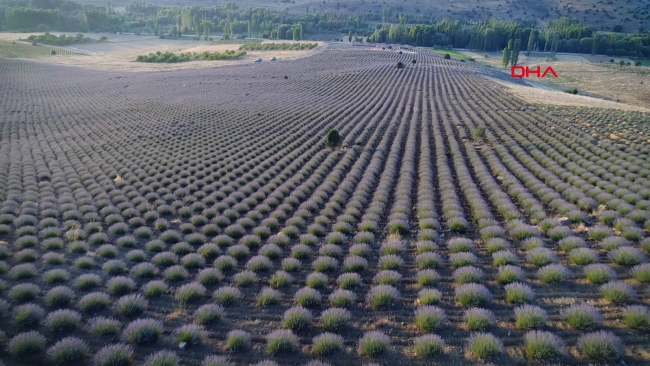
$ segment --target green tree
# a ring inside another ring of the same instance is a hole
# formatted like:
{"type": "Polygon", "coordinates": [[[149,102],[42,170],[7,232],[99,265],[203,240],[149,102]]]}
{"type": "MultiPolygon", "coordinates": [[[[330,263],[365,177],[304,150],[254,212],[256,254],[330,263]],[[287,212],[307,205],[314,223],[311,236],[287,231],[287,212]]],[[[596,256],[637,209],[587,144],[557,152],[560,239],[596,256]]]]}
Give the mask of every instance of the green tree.
{"type": "Polygon", "coordinates": [[[527,51],[526,56],[530,56],[532,49],[533,51],[534,44],[536,40],[536,37],[535,30],[531,28],[527,46],[527,51]]]}
{"type": "Polygon", "coordinates": [[[348,38],[348,42],[352,42],[352,33],[353,32],[349,31],[348,38]]]}
{"type": "Polygon", "coordinates": [[[511,51],[507,46],[505,49],[504,47],[502,58],[502,64],[505,70],[507,67],[510,62],[510,55],[511,51]]]}
{"type": "Polygon", "coordinates": [[[210,23],[209,21],[204,21],[203,24],[203,31],[204,39],[207,40],[209,36],[211,28],[210,23]]]}
{"type": "Polygon", "coordinates": [[[252,38],[253,24],[251,20],[249,20],[247,26],[248,24],[248,38],[252,38]]]}
{"type": "Polygon", "coordinates": [[[194,29],[198,38],[201,34],[200,19],[198,15],[194,15],[193,20],[194,29]]]}
{"type": "Polygon", "coordinates": [[[339,133],[336,129],[332,129],[328,131],[326,138],[326,143],[327,147],[332,148],[336,147],[340,144],[341,140],[341,137],[339,133]]]}
{"type": "Polygon", "coordinates": [[[169,35],[173,36],[174,38],[177,34],[177,29],[176,25],[172,25],[169,30],[169,35]]]}
{"type": "Polygon", "coordinates": [[[519,54],[521,46],[521,41],[520,39],[516,39],[514,43],[514,47],[511,54],[510,59],[511,57],[511,63],[513,66],[517,65],[518,61],[519,54]]]}

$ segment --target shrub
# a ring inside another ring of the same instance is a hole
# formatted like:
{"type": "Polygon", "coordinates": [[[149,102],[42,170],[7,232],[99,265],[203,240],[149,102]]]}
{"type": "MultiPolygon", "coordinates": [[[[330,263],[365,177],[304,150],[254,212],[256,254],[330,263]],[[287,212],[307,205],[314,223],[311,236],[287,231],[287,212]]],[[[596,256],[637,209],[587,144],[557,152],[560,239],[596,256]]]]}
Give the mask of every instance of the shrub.
{"type": "Polygon", "coordinates": [[[116,302],[115,308],[117,313],[123,316],[131,316],[136,315],[141,313],[145,310],[149,303],[140,295],[136,294],[129,295],[123,296],[116,302]]]}
{"type": "Polygon", "coordinates": [[[205,286],[218,284],[222,280],[223,276],[221,272],[217,269],[213,268],[204,268],[197,274],[196,279],[199,283],[205,286]]]}
{"type": "Polygon", "coordinates": [[[125,344],[118,343],[120,344],[113,344],[105,346],[98,351],[95,355],[93,359],[93,366],[128,366],[131,362],[133,351],[131,347],[125,344]]]}
{"type": "Polygon", "coordinates": [[[541,308],[537,306],[529,305],[523,305],[514,309],[515,315],[515,324],[517,328],[527,330],[525,329],[530,329],[539,328],[543,327],[548,320],[548,316],[546,312],[541,308]]]}
{"type": "Polygon", "coordinates": [[[46,339],[41,333],[34,331],[30,331],[17,334],[11,339],[8,345],[8,349],[10,353],[18,357],[28,355],[33,355],[41,353],[45,349],[46,339]]]}
{"type": "Polygon", "coordinates": [[[213,297],[218,304],[225,305],[230,305],[242,297],[241,292],[237,288],[233,287],[225,286],[227,287],[222,287],[218,289],[213,293],[213,297]]]}
{"type": "Polygon", "coordinates": [[[206,288],[201,284],[196,282],[192,282],[181,286],[176,290],[175,295],[176,300],[180,302],[181,304],[185,304],[197,301],[204,297],[206,292],[206,288]]]}
{"type": "Polygon", "coordinates": [[[74,311],[65,309],[52,312],[48,315],[44,322],[47,328],[51,331],[56,333],[59,332],[65,332],[70,331],[76,328],[80,323],[81,319],[81,315],[74,311]]]}
{"type": "Polygon", "coordinates": [[[509,248],[508,242],[506,240],[499,238],[491,238],[493,239],[488,239],[485,243],[486,250],[490,253],[495,253],[499,251],[505,250],[509,248]]]}
{"type": "Polygon", "coordinates": [[[338,266],[338,261],[334,258],[326,256],[319,256],[312,264],[312,266],[315,271],[320,272],[335,271],[338,266]]]}
{"type": "Polygon", "coordinates": [[[45,311],[41,306],[34,304],[27,304],[21,305],[14,308],[14,322],[21,326],[26,326],[35,325],[41,322],[41,321],[45,315],[45,311]]]}
{"type": "Polygon", "coordinates": [[[83,361],[89,355],[89,346],[82,340],[75,337],[67,337],[60,340],[47,350],[47,355],[52,361],[58,364],[69,364],[83,361]]]}
{"type": "Polygon", "coordinates": [[[160,351],[153,353],[146,357],[144,361],[144,366],[178,366],[180,362],[180,358],[174,352],[163,350],[165,351],[160,351]]]}
{"type": "Polygon", "coordinates": [[[590,240],[598,241],[610,236],[614,235],[614,234],[610,228],[606,226],[601,225],[597,225],[592,227],[588,230],[588,236],[590,240]]]}
{"type": "Polygon", "coordinates": [[[531,301],[534,297],[534,293],[532,289],[527,285],[519,282],[515,282],[505,286],[504,288],[506,292],[506,302],[513,304],[518,304],[531,301]]]}
{"type": "Polygon", "coordinates": [[[139,345],[153,343],[157,342],[158,339],[162,333],[163,329],[163,323],[157,320],[150,318],[143,318],[130,322],[123,331],[122,337],[127,342],[139,345]]]}
{"type": "Polygon", "coordinates": [[[339,145],[341,141],[341,137],[339,133],[336,129],[330,129],[327,134],[326,137],[326,143],[327,147],[331,148],[335,148],[339,145]]]}
{"type": "Polygon", "coordinates": [[[465,323],[470,330],[481,331],[486,329],[491,326],[495,323],[495,318],[494,314],[490,311],[482,308],[478,308],[474,307],[469,309],[465,311],[464,315],[464,319],[465,323]]]}
{"type": "Polygon", "coordinates": [[[359,341],[358,349],[361,354],[372,357],[379,355],[383,353],[387,350],[390,345],[390,340],[388,336],[383,333],[379,331],[370,331],[365,333],[359,341]]]}
{"type": "Polygon", "coordinates": [[[630,272],[635,279],[636,280],[641,283],[650,283],[650,264],[646,263],[644,264],[639,264],[632,268],[630,272]]]}
{"type": "Polygon", "coordinates": [[[9,276],[15,280],[19,280],[32,278],[37,275],[38,271],[34,265],[30,263],[25,264],[20,264],[16,265],[8,271],[9,276]]]}
{"type": "Polygon", "coordinates": [[[461,284],[477,282],[481,282],[484,276],[483,271],[478,268],[471,266],[467,266],[456,269],[453,274],[456,283],[461,284]]]}
{"type": "Polygon", "coordinates": [[[227,336],[226,345],[226,349],[233,351],[241,351],[250,347],[251,345],[251,338],[250,334],[242,330],[235,329],[229,332],[227,336]]]}
{"type": "Polygon", "coordinates": [[[78,305],[81,310],[85,312],[92,312],[100,310],[108,307],[110,303],[110,297],[108,294],[101,292],[93,292],[84,296],[79,300],[78,305]]]}
{"type": "Polygon", "coordinates": [[[57,307],[64,306],[70,303],[74,299],[75,295],[73,290],[65,286],[57,286],[48,291],[45,296],[45,302],[48,306],[53,307],[57,307]]]}
{"type": "Polygon", "coordinates": [[[469,226],[469,223],[462,217],[453,217],[447,220],[447,225],[450,231],[453,232],[463,232],[467,230],[469,226]]]}
{"type": "Polygon", "coordinates": [[[117,334],[121,327],[121,323],[117,320],[112,318],[100,317],[96,317],[89,320],[88,324],[91,331],[92,332],[99,335],[117,334]]]}
{"type": "Polygon", "coordinates": [[[209,355],[204,358],[204,359],[201,364],[201,366],[234,366],[236,365],[232,362],[231,362],[229,357],[228,356],[216,355],[209,355]]]}
{"type": "Polygon", "coordinates": [[[421,271],[417,272],[416,277],[416,281],[419,285],[423,286],[427,286],[432,285],[439,281],[440,277],[440,276],[435,270],[431,269],[426,269],[421,271]]]}
{"type": "Polygon", "coordinates": [[[207,338],[207,333],[202,325],[190,324],[185,324],[174,330],[174,336],[177,343],[185,342],[190,345],[198,345],[204,342],[207,338]]]}
{"type": "Polygon", "coordinates": [[[269,354],[274,355],[285,353],[290,353],[298,349],[299,347],[298,337],[294,335],[292,331],[288,330],[276,330],[267,335],[267,345],[266,349],[269,354]]]}
{"type": "Polygon", "coordinates": [[[551,358],[563,353],[564,344],[558,336],[546,331],[531,330],[524,335],[524,348],[527,358],[534,360],[542,360],[551,358]]]}
{"type": "Polygon", "coordinates": [[[279,303],[281,298],[282,298],[282,294],[278,291],[268,287],[264,287],[261,291],[256,298],[256,302],[257,306],[265,307],[268,306],[279,303]]]}
{"type": "Polygon", "coordinates": [[[397,285],[402,277],[398,272],[389,270],[382,270],[375,275],[373,279],[373,283],[380,285],[397,285]]]}
{"type": "Polygon", "coordinates": [[[624,304],[631,301],[636,297],[636,293],[634,289],[629,285],[623,282],[616,281],[612,281],[604,284],[600,286],[600,291],[603,298],[617,305],[624,304]]]}
{"type": "Polygon", "coordinates": [[[433,334],[428,334],[414,338],[414,348],[416,356],[421,357],[432,357],[444,353],[444,349],[446,345],[444,341],[440,336],[433,334]]]}
{"type": "Polygon", "coordinates": [[[629,306],[623,309],[623,321],[628,327],[633,328],[644,329],[650,327],[650,311],[647,307],[638,305],[634,306],[629,306]]]}
{"type": "Polygon", "coordinates": [[[499,271],[497,275],[497,282],[505,284],[511,283],[517,281],[521,281],[525,278],[524,272],[521,268],[514,266],[507,265],[499,267],[499,271]]]}
{"type": "Polygon", "coordinates": [[[316,290],[308,287],[304,287],[297,291],[294,295],[294,302],[301,306],[306,307],[311,307],[319,305],[321,302],[321,294],[316,290]]]}
{"type": "Polygon", "coordinates": [[[130,269],[132,270],[130,272],[133,277],[138,278],[149,278],[153,277],[157,274],[158,270],[153,264],[149,263],[140,263],[130,269]]]}
{"type": "Polygon", "coordinates": [[[214,323],[220,321],[224,314],[224,310],[221,306],[213,304],[206,304],[201,306],[195,310],[194,315],[195,321],[199,324],[204,325],[214,323]]]}
{"type": "Polygon", "coordinates": [[[323,324],[323,328],[326,330],[335,331],[340,329],[350,322],[351,318],[351,313],[347,310],[340,308],[335,307],[325,310],[321,315],[321,320],[323,324]]]}
{"type": "Polygon", "coordinates": [[[395,287],[388,285],[378,285],[371,288],[366,297],[367,304],[374,308],[383,308],[391,306],[397,303],[401,296],[399,292],[395,287]]]}
{"type": "Polygon", "coordinates": [[[346,257],[343,263],[344,270],[347,272],[360,272],[366,270],[368,266],[368,261],[364,258],[359,256],[351,255],[346,257]]]}
{"type": "Polygon", "coordinates": [[[312,340],[312,352],[317,356],[325,356],[333,353],[339,350],[343,347],[343,339],[341,336],[331,333],[326,332],[316,336],[312,340]]]}
{"type": "Polygon", "coordinates": [[[587,248],[578,248],[570,251],[569,254],[569,260],[572,264],[581,265],[586,265],[594,263],[598,260],[598,254],[594,250],[587,248]]]}
{"type": "Polygon", "coordinates": [[[565,226],[557,226],[547,231],[547,234],[551,240],[555,241],[559,241],[565,238],[566,237],[571,236],[573,235],[573,231],[569,228],[565,226]]]}
{"type": "Polygon", "coordinates": [[[306,283],[307,287],[314,288],[322,288],[326,287],[328,282],[328,277],[324,274],[319,272],[315,272],[309,274],[306,279],[306,283]]]}
{"type": "Polygon", "coordinates": [[[163,281],[158,280],[154,280],[147,283],[142,287],[142,292],[145,297],[150,298],[155,297],[159,297],[164,294],[168,291],[168,285],[163,281]]]}
{"type": "Polygon", "coordinates": [[[473,283],[461,285],[455,288],[455,297],[457,302],[463,306],[467,307],[471,307],[487,303],[492,301],[493,297],[492,293],[484,286],[479,284],[473,283]]]}
{"type": "Polygon", "coordinates": [[[472,240],[465,238],[453,238],[448,241],[448,250],[452,253],[471,252],[475,250],[475,246],[472,240]]]}
{"type": "Polygon", "coordinates": [[[431,332],[437,329],[445,323],[447,319],[445,312],[441,308],[434,306],[423,306],[417,308],[415,312],[415,323],[417,327],[426,332],[431,332]]]}
{"type": "Polygon", "coordinates": [[[105,262],[102,268],[107,274],[112,275],[117,275],[122,274],[127,272],[127,267],[125,263],[123,261],[119,260],[110,260],[106,262],[105,262]]]}
{"type": "Polygon", "coordinates": [[[617,336],[610,332],[604,331],[597,331],[595,332],[585,334],[579,337],[577,341],[577,348],[586,359],[605,360],[616,358],[623,354],[625,350],[622,341],[617,336]]]}
{"type": "Polygon", "coordinates": [[[602,284],[616,278],[616,274],[614,270],[608,266],[603,264],[592,264],[585,267],[583,271],[587,280],[594,284],[602,284]]]}
{"type": "Polygon", "coordinates": [[[337,278],[337,283],[340,289],[349,289],[357,287],[362,285],[362,280],[360,275],[356,273],[344,273],[337,278]]]}
{"type": "Polygon", "coordinates": [[[418,297],[416,301],[416,305],[431,305],[440,302],[442,297],[442,293],[435,289],[423,289],[418,292],[418,297]]]}
{"type": "Polygon", "coordinates": [[[624,238],[616,236],[611,236],[602,240],[599,244],[600,248],[606,251],[611,251],[613,250],[621,247],[630,245],[629,241],[624,238]]]}
{"type": "Polygon", "coordinates": [[[10,290],[8,294],[10,298],[19,303],[21,303],[32,300],[38,296],[40,292],[40,288],[34,284],[28,283],[20,284],[13,286],[10,290]]]}
{"type": "Polygon", "coordinates": [[[572,327],[576,329],[589,329],[603,324],[603,318],[598,310],[594,307],[584,303],[572,305],[568,308],[562,310],[561,313],[562,318],[572,327]]]}
{"type": "Polygon", "coordinates": [[[219,270],[224,271],[226,271],[232,269],[237,265],[237,263],[236,259],[226,255],[222,255],[217,258],[214,262],[213,266],[219,270]]]}
{"type": "Polygon", "coordinates": [[[632,266],[637,265],[646,261],[647,260],[644,254],[636,248],[624,246],[613,250],[608,253],[608,256],[612,263],[624,266],[632,266]]]}
{"type": "Polygon", "coordinates": [[[189,253],[182,257],[181,260],[182,264],[184,268],[189,269],[201,268],[205,266],[205,259],[200,255],[196,253],[189,253]]]}
{"type": "Polygon", "coordinates": [[[516,264],[518,261],[517,256],[513,253],[509,251],[505,250],[501,250],[503,251],[499,251],[492,254],[493,260],[493,266],[498,267],[506,265],[516,264]]]}
{"type": "Polygon", "coordinates": [[[167,281],[181,281],[186,280],[189,276],[189,272],[183,267],[179,265],[175,265],[166,269],[163,273],[164,276],[167,281]]]}
{"type": "Polygon", "coordinates": [[[557,264],[550,264],[541,268],[537,270],[537,275],[541,282],[546,283],[555,283],[565,281],[573,276],[571,271],[565,267],[561,265],[557,264]]]}
{"type": "Polygon", "coordinates": [[[331,293],[329,297],[329,302],[331,306],[336,307],[346,308],[351,306],[355,303],[356,299],[356,295],[352,291],[339,289],[331,293]]]}
{"type": "Polygon", "coordinates": [[[396,68],[399,69],[403,69],[405,67],[403,63],[400,61],[398,61],[396,65],[396,68]]]}
{"type": "Polygon", "coordinates": [[[539,247],[541,248],[536,248],[529,250],[526,254],[527,259],[529,263],[535,266],[540,267],[547,265],[551,263],[557,262],[557,257],[554,252],[547,248],[543,248],[539,247]]]}
{"type": "Polygon", "coordinates": [[[283,327],[296,331],[304,328],[309,327],[313,318],[311,312],[307,309],[301,306],[296,306],[298,307],[293,307],[285,311],[283,321],[283,327]]]}
{"type": "Polygon", "coordinates": [[[301,263],[298,259],[292,258],[286,258],[282,260],[281,265],[282,270],[286,271],[287,272],[292,272],[296,271],[300,268],[301,264],[301,263]]]}
{"type": "Polygon", "coordinates": [[[116,296],[120,296],[125,294],[134,290],[136,285],[134,281],[128,277],[122,276],[117,276],[119,277],[114,277],[109,280],[106,284],[106,288],[108,292],[112,295],[116,296]]]}
{"type": "Polygon", "coordinates": [[[456,268],[464,266],[473,265],[478,261],[478,257],[472,253],[463,252],[461,253],[455,253],[450,255],[449,260],[452,266],[456,268]]]}
{"type": "Polygon", "coordinates": [[[485,359],[503,352],[503,346],[502,342],[493,335],[489,333],[474,333],[469,337],[467,347],[470,354],[474,357],[481,359],[485,359]]]}
{"type": "Polygon", "coordinates": [[[441,265],[443,261],[440,255],[436,253],[430,252],[425,252],[416,256],[416,267],[421,270],[424,269],[435,268],[441,265]]]}
{"type": "Polygon", "coordinates": [[[141,250],[133,250],[128,252],[126,256],[129,261],[132,262],[141,263],[139,262],[144,262],[146,258],[146,254],[141,250]]]}
{"type": "Polygon", "coordinates": [[[579,248],[585,247],[586,245],[585,241],[582,238],[574,236],[569,236],[559,241],[558,244],[559,248],[564,252],[567,253],[574,249],[579,248]]]}

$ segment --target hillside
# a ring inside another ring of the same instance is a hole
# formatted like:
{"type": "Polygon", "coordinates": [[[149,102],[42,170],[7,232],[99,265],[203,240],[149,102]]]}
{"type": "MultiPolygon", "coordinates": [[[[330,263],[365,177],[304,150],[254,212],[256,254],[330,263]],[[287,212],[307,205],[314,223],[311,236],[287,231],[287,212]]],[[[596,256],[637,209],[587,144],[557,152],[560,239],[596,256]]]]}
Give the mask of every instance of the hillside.
{"type": "MultiPolygon", "coordinates": [[[[381,15],[385,13],[400,13],[434,15],[440,18],[446,17],[468,21],[481,21],[492,17],[500,20],[535,21],[540,27],[548,21],[562,17],[575,18],[585,24],[601,31],[612,31],[616,25],[621,26],[624,32],[638,32],[642,29],[650,31],[650,0],[582,0],[578,1],[568,0],[542,0],[538,1],[518,0],[455,0],[443,1],[421,0],[408,1],[392,0],[346,0],[342,1],[332,0],[319,1],[315,0],[268,1],[264,0],[239,0],[234,3],[240,6],[254,6],[288,11],[294,13],[304,13],[308,9],[341,14],[373,12],[381,15]]],[[[187,2],[176,0],[153,0],[145,2],[162,5],[187,6],[187,2]]],[[[220,5],[234,1],[228,0],[195,0],[193,5],[220,5]]],[[[119,0],[110,2],[117,7],[126,7],[132,0],[119,0]]],[[[104,2],[97,0],[83,0],[82,3],[104,4],[104,2]]]]}

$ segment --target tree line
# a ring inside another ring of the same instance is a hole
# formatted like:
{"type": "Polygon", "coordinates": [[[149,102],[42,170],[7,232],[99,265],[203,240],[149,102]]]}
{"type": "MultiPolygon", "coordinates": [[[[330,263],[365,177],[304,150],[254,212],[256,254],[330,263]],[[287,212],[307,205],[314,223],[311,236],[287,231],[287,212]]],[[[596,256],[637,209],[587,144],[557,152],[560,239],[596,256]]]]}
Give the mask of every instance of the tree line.
{"type": "Polygon", "coordinates": [[[176,63],[197,60],[225,60],[239,58],[244,56],[247,52],[241,51],[227,50],[223,52],[210,52],[206,51],[202,53],[193,53],[189,52],[177,54],[170,52],[161,53],[160,51],[146,55],[141,55],[137,56],[136,61],[140,62],[155,63],[176,63]]]}
{"type": "Polygon", "coordinates": [[[294,13],[254,7],[242,7],[229,3],[218,6],[165,6],[136,2],[129,4],[124,13],[118,13],[110,6],[81,4],[68,0],[0,0],[0,16],[6,29],[29,30],[49,30],[87,32],[125,32],[146,33],[175,38],[185,35],[208,39],[216,32],[223,38],[259,38],[301,40],[308,38],[308,34],[326,31],[341,32],[348,35],[349,40],[361,41],[360,35],[370,42],[410,44],[414,46],[467,48],[488,52],[500,51],[507,47],[510,40],[520,40],[522,50],[529,52],[573,52],[625,56],[650,57],[650,33],[629,34],[596,32],[594,28],[582,24],[574,19],[562,18],[549,22],[541,29],[526,21],[516,22],[492,19],[476,23],[469,23],[458,20],[436,18],[432,16],[403,14],[387,5],[383,6],[381,12],[338,13],[322,12],[307,8],[305,13],[294,13]],[[370,22],[382,22],[375,26],[369,26],[370,22]]]}

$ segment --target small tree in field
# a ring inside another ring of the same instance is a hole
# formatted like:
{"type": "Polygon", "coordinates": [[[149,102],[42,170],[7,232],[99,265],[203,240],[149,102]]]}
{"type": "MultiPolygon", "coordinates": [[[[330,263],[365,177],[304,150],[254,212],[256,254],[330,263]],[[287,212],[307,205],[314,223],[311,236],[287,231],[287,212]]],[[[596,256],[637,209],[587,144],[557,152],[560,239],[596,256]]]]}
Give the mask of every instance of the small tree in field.
{"type": "Polygon", "coordinates": [[[400,61],[401,62],[397,62],[396,67],[396,68],[400,69],[404,68],[404,64],[400,61]]]}
{"type": "Polygon", "coordinates": [[[332,148],[336,147],[340,144],[341,140],[341,137],[339,133],[336,129],[330,129],[326,137],[326,143],[327,147],[332,148]]]}
{"type": "Polygon", "coordinates": [[[451,59],[451,57],[449,53],[445,53],[447,54],[444,54],[443,58],[447,60],[451,59]]]}
{"type": "Polygon", "coordinates": [[[484,125],[480,125],[476,127],[473,132],[473,135],[475,139],[481,141],[485,139],[486,133],[486,128],[484,125]]]}

